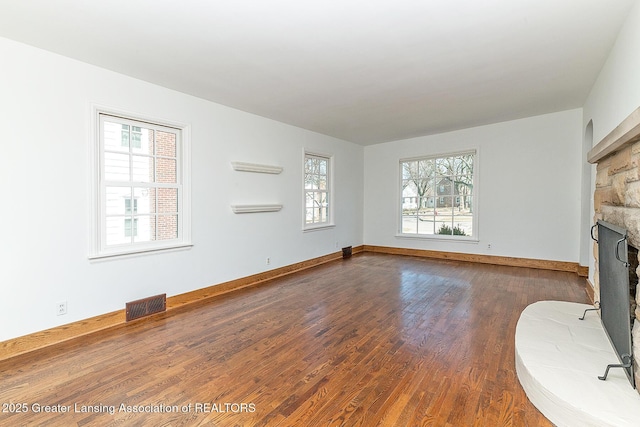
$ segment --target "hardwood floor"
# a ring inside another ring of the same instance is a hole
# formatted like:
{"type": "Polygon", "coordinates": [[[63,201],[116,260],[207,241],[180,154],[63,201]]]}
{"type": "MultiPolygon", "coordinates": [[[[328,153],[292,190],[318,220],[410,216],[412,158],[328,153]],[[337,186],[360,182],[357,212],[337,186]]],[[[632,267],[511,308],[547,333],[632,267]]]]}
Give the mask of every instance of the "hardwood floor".
{"type": "Polygon", "coordinates": [[[514,361],[514,331],[520,312],[531,302],[548,299],[588,302],[583,279],[570,273],[366,253],[230,294],[188,310],[136,322],[123,327],[0,363],[0,425],[201,426],[552,426],[526,398],[516,376],[514,361]]]}

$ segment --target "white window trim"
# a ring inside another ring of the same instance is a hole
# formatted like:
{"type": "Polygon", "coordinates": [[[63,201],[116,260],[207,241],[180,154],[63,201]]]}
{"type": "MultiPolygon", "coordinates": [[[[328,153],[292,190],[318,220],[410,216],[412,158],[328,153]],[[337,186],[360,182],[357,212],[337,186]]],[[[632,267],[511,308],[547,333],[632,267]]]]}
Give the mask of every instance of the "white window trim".
{"type": "Polygon", "coordinates": [[[463,243],[472,243],[477,244],[480,239],[479,225],[480,199],[479,195],[480,191],[479,186],[479,165],[480,151],[479,147],[475,147],[464,150],[404,158],[399,159],[397,163],[398,173],[397,172],[398,180],[397,186],[398,192],[396,199],[397,209],[397,227],[396,238],[436,241],[456,242],[463,243]],[[470,153],[474,153],[474,159],[473,184],[474,213],[472,222],[473,236],[452,236],[433,234],[402,233],[402,196],[402,180],[403,178],[401,166],[403,162],[439,158],[452,157],[470,153]]]}
{"type": "Polygon", "coordinates": [[[90,197],[89,216],[89,259],[94,260],[136,256],[192,248],[191,233],[191,129],[190,125],[105,106],[95,104],[90,107],[89,165],[89,186],[88,193],[90,197]],[[109,115],[178,129],[181,133],[180,156],[181,161],[179,167],[182,182],[181,209],[181,226],[182,238],[165,243],[157,241],[148,245],[137,245],[129,247],[106,248],[103,244],[103,239],[101,203],[101,173],[100,118],[101,114],[109,115]]]}
{"type": "Polygon", "coordinates": [[[334,213],[334,155],[312,150],[308,150],[304,149],[302,157],[302,228],[303,232],[309,232],[335,228],[334,213]],[[306,221],[306,199],[305,176],[305,162],[307,156],[313,156],[328,159],[328,172],[327,176],[329,181],[328,186],[328,202],[329,206],[328,213],[328,217],[329,221],[323,223],[307,224],[306,221]]]}

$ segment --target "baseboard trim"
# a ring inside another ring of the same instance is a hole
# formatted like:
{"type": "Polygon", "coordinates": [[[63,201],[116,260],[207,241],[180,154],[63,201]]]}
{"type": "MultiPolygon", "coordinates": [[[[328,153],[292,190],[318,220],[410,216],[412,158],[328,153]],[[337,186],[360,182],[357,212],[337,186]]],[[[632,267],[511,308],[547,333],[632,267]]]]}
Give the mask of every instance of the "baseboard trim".
{"type": "Polygon", "coordinates": [[[578,265],[578,267],[577,274],[581,277],[585,277],[586,279],[589,275],[589,267],[587,266],[578,265]]]}
{"type": "MultiPolygon", "coordinates": [[[[4,341],[0,343],[0,362],[14,357],[60,344],[92,334],[123,326],[127,323],[125,309],[104,314],[4,341]]],[[[216,297],[233,291],[258,285],[268,281],[334,261],[342,259],[342,251],[323,256],[245,277],[177,295],[167,298],[167,311],[134,321],[138,322],[162,316],[170,315],[172,312],[192,304],[201,303],[216,297]]],[[[352,253],[357,254],[363,252],[363,245],[352,248],[352,253]]]]}
{"type": "MultiPolygon", "coordinates": [[[[438,259],[479,263],[496,265],[531,268],[578,273],[581,271],[578,263],[535,259],[473,254],[416,249],[401,248],[369,245],[364,245],[364,251],[369,252],[420,257],[438,259]]],[[[588,277],[588,267],[587,272],[588,277]]]]}
{"type": "MultiPolygon", "coordinates": [[[[5,341],[0,342],[0,361],[60,344],[95,333],[126,325],[126,314],[124,309],[117,311],[48,329],[5,341]]],[[[135,321],[140,322],[160,316],[165,316],[194,304],[203,303],[211,299],[240,289],[247,288],[272,280],[324,264],[342,259],[342,251],[323,256],[252,275],[173,296],[167,298],[167,311],[135,321]]],[[[581,266],[577,263],[545,260],[460,253],[368,245],[361,245],[352,248],[352,254],[367,252],[410,256],[498,265],[572,272],[588,278],[588,267],[581,266]]],[[[593,286],[586,286],[587,292],[593,302],[593,286]]]]}

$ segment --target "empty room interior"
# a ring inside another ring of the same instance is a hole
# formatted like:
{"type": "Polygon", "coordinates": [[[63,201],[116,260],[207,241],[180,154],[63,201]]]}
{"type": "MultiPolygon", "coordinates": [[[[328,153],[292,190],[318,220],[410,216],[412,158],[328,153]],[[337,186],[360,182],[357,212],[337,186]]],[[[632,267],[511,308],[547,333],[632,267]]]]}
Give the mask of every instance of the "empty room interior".
{"type": "MultiPolygon", "coordinates": [[[[563,408],[581,406],[527,387],[545,387],[543,380],[521,378],[535,370],[518,348],[524,311],[546,300],[596,308],[605,280],[599,277],[598,221],[624,228],[631,255],[640,240],[640,0],[340,1],[162,1],[0,0],[0,121],[4,133],[0,163],[3,233],[0,248],[0,425],[369,426],[519,426],[592,425],[572,413],[563,420],[563,408]]],[[[602,387],[621,381],[631,415],[640,423],[640,396],[620,369],[614,369],[602,387]]],[[[587,313],[587,320],[600,324],[600,314],[587,313]]],[[[606,413],[613,426],[627,424],[606,413]]],[[[543,310],[541,323],[554,316],[543,310]]]]}

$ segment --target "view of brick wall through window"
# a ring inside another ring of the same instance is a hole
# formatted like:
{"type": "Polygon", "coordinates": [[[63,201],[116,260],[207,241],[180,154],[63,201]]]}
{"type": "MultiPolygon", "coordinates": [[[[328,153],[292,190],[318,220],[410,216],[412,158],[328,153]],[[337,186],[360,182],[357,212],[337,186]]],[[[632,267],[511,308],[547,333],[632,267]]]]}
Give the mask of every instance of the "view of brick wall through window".
{"type": "Polygon", "coordinates": [[[119,118],[107,117],[103,124],[104,170],[104,189],[106,245],[111,246],[154,241],[170,240],[179,238],[179,192],[180,185],[178,177],[178,132],[171,129],[164,129],[142,123],[131,123],[128,119],[118,123],[119,118]]]}
{"type": "MultiPolygon", "coordinates": [[[[153,152],[154,134],[155,132],[156,156],[156,164],[155,177],[150,176],[150,181],[160,183],[165,183],[174,184],[177,182],[176,159],[176,135],[172,133],[157,131],[150,131],[149,136],[150,152],[153,152]]],[[[158,198],[157,203],[157,221],[151,221],[151,227],[150,236],[156,236],[157,240],[177,239],[178,223],[178,219],[176,213],[178,209],[177,202],[178,198],[177,189],[173,188],[158,188],[157,191],[158,198]]],[[[156,202],[155,191],[151,191],[149,199],[151,213],[155,211],[156,202]]],[[[150,168],[150,175],[153,175],[153,168],[150,168]]]]}

